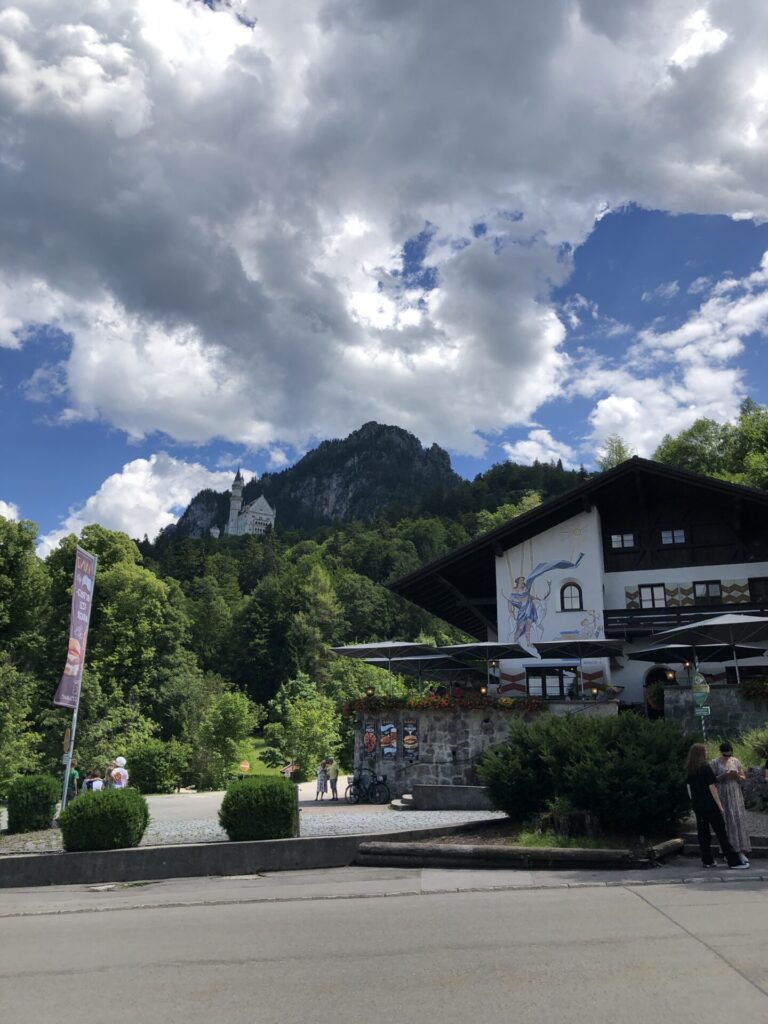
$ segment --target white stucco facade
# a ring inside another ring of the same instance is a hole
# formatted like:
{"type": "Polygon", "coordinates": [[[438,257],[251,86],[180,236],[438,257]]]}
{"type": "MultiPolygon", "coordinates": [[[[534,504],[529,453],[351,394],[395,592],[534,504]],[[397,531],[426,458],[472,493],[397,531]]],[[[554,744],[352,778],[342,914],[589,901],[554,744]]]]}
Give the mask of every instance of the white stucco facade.
{"type": "Polygon", "coordinates": [[[270,527],[274,527],[276,512],[262,494],[243,508],[242,494],[244,482],[239,470],[231,487],[230,510],[229,517],[225,530],[226,535],[261,535],[270,527]]]}

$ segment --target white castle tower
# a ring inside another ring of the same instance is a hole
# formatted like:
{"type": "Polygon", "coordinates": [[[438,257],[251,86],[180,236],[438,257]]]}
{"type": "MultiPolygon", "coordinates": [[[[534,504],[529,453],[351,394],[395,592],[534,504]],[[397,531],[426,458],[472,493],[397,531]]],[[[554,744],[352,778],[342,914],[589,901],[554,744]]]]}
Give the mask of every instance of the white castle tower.
{"type": "Polygon", "coordinates": [[[242,505],[242,493],[244,485],[244,480],[239,468],[238,469],[232,485],[231,490],[230,508],[229,519],[225,531],[226,534],[235,535],[239,534],[238,525],[238,519],[242,505]]]}
{"type": "Polygon", "coordinates": [[[244,480],[239,468],[231,488],[230,510],[229,519],[225,529],[225,534],[230,535],[263,534],[268,527],[274,527],[276,512],[262,494],[243,508],[243,496],[244,480]]]}

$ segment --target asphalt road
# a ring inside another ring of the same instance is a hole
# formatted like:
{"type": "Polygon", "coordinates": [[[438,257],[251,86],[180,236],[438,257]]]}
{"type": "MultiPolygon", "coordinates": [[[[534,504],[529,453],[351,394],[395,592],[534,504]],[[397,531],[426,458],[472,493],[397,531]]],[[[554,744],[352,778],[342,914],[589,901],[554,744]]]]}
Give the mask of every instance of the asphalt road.
{"type": "Polygon", "coordinates": [[[512,873],[416,871],[352,868],[248,878],[187,880],[146,885],[16,891],[0,897],[0,1004],[3,1020],[91,1024],[107,1022],[349,1024],[379,1019],[420,1023],[617,1024],[648,1022],[764,1024],[768,1017],[768,885],[733,874],[725,881],[678,884],[602,884],[567,888],[542,873],[529,888],[486,891],[512,873]],[[446,891],[463,885],[475,891],[446,891]]]}

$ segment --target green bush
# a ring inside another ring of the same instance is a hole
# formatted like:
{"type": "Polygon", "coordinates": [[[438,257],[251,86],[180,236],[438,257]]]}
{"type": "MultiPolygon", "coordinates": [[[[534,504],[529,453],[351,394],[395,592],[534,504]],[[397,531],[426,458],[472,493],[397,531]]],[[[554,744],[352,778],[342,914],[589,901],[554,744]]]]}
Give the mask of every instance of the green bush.
{"type": "Polygon", "coordinates": [[[295,786],[285,779],[262,776],[233,781],[227,788],[219,813],[219,822],[232,841],[293,838],[297,831],[295,786]]]}
{"type": "Polygon", "coordinates": [[[545,810],[551,800],[561,800],[596,819],[603,830],[622,833],[651,835],[673,824],[688,812],[683,765],[690,742],[674,723],[647,720],[637,715],[626,714],[606,719],[573,715],[561,718],[549,716],[530,725],[514,720],[510,723],[510,741],[485,753],[477,769],[495,806],[519,822],[545,810]]]}
{"type": "Polygon", "coordinates": [[[61,791],[61,785],[57,779],[48,775],[19,776],[10,784],[7,804],[9,833],[20,833],[43,829],[50,827],[61,791]]]}
{"type": "Polygon", "coordinates": [[[145,798],[134,788],[120,790],[116,789],[85,793],[71,802],[59,818],[64,848],[67,852],[126,848],[138,846],[149,822],[149,812],[145,798]]]}
{"type": "Polygon", "coordinates": [[[173,793],[185,775],[191,752],[190,746],[174,739],[167,741],[156,739],[148,739],[130,748],[127,755],[130,783],[142,793],[173,793]]]}

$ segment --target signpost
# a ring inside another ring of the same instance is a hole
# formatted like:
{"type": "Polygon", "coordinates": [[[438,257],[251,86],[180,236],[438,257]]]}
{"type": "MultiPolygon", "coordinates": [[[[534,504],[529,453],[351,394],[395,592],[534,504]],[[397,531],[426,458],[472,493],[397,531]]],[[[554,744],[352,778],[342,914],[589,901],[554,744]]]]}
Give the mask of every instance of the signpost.
{"type": "Polygon", "coordinates": [[[240,772],[243,774],[247,774],[250,768],[250,764],[248,760],[242,760],[239,765],[240,772]]]}
{"type": "Polygon", "coordinates": [[[696,707],[694,712],[696,716],[703,717],[709,716],[711,713],[711,707],[707,706],[696,707]]]}

